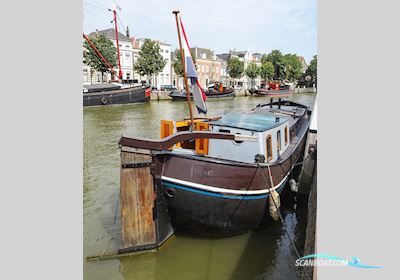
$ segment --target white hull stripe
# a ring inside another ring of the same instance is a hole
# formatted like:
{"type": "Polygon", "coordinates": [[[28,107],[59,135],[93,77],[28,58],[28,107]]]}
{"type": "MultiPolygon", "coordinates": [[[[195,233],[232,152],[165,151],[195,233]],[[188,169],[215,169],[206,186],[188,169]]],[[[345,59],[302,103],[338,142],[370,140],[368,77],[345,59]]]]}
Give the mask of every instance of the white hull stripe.
{"type": "MultiPolygon", "coordinates": [[[[222,188],[196,183],[191,182],[173,178],[164,176],[162,176],[161,179],[167,181],[185,186],[189,186],[193,188],[214,192],[221,193],[238,194],[245,195],[249,195],[264,194],[269,193],[269,189],[257,190],[237,190],[222,188]]],[[[279,188],[285,181],[289,175],[288,173],[275,187],[271,188],[271,189],[275,190],[279,188]]]]}

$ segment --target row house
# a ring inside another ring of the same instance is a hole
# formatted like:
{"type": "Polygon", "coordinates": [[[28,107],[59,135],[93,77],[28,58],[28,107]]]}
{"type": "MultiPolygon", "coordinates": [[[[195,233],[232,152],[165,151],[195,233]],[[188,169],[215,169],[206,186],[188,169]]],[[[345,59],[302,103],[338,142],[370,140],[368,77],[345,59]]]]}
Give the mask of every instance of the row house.
{"type": "Polygon", "coordinates": [[[194,53],[196,62],[198,78],[199,82],[202,87],[207,88],[208,84],[219,81],[221,72],[220,73],[221,64],[220,60],[212,50],[205,48],[200,48],[196,46],[190,50],[194,53]]]}
{"type": "Polygon", "coordinates": [[[306,71],[308,67],[308,65],[304,57],[302,56],[298,56],[298,58],[302,65],[302,73],[304,74],[306,71]]]}
{"type": "MultiPolygon", "coordinates": [[[[120,58],[122,74],[122,80],[137,83],[146,80],[147,76],[142,76],[134,70],[134,64],[139,57],[140,48],[143,44],[145,39],[137,39],[129,36],[129,30],[127,27],[126,36],[118,31],[118,37],[120,53],[120,58]]],[[[171,84],[171,62],[170,53],[171,45],[164,42],[156,41],[160,48],[160,53],[166,61],[166,65],[160,73],[152,78],[152,85],[158,88],[162,85],[167,85],[171,84]]],[[[108,73],[101,77],[101,73],[93,70],[90,66],[83,64],[83,84],[100,83],[104,80],[106,82],[117,79],[113,76],[108,73]]],[[[115,47],[117,47],[115,29],[111,28],[104,30],[97,30],[89,34],[89,36],[103,35],[112,41],[115,47]]],[[[118,64],[113,70],[118,74],[118,64]]]]}
{"type": "MultiPolygon", "coordinates": [[[[227,78],[226,77],[226,62],[223,67],[222,64],[223,64],[216,54],[212,50],[205,48],[200,48],[196,46],[190,50],[192,55],[195,60],[198,79],[201,86],[205,89],[212,83],[221,81],[221,77],[227,78]]],[[[173,75],[173,80],[172,84],[176,86],[179,89],[184,89],[183,81],[182,77],[178,77],[175,73],[173,67],[173,62],[171,65],[171,71],[173,75]]],[[[175,52],[171,54],[171,59],[174,63],[176,60],[175,56],[178,54],[179,56],[179,50],[175,50],[175,52]]]]}
{"type": "MultiPolygon", "coordinates": [[[[238,51],[234,50],[230,50],[229,53],[221,54],[218,55],[219,59],[224,62],[226,66],[231,58],[237,58],[244,63],[244,69],[246,69],[250,63],[255,63],[258,67],[261,66],[261,60],[262,54],[258,53],[253,53],[249,50],[243,51],[238,51]]],[[[236,88],[241,88],[250,89],[252,85],[251,79],[247,77],[245,73],[239,78],[233,80],[228,78],[230,74],[226,73],[227,80],[229,80],[229,85],[233,86],[236,88]]],[[[253,80],[255,86],[256,84],[258,87],[261,83],[260,77],[258,77],[253,80]]]]}
{"type": "Polygon", "coordinates": [[[220,74],[220,82],[223,83],[224,86],[231,86],[231,81],[230,77],[228,73],[227,67],[228,61],[230,57],[229,54],[218,54],[217,56],[221,63],[220,74]]]}
{"type": "MultiPolygon", "coordinates": [[[[133,79],[133,73],[134,75],[133,66],[133,50],[130,38],[119,32],[118,33],[118,37],[120,53],[120,58],[122,74],[122,80],[129,80],[133,79]]],[[[84,83],[100,83],[102,80],[101,73],[92,70],[90,66],[84,65],[84,83]]],[[[89,34],[89,36],[94,36],[103,35],[109,39],[113,43],[116,48],[117,45],[115,29],[111,28],[104,30],[98,30],[89,34]]],[[[109,81],[115,79],[109,72],[103,76],[104,81],[109,81]]],[[[114,67],[114,71],[118,74],[118,65],[114,67]]]]}
{"type": "MultiPolygon", "coordinates": [[[[161,86],[166,85],[170,85],[172,84],[171,61],[171,45],[165,42],[157,41],[159,40],[153,40],[159,45],[160,49],[160,53],[163,57],[166,62],[165,66],[164,67],[161,72],[156,75],[153,75],[151,82],[152,86],[157,87],[159,90],[161,86]]],[[[137,39],[137,57],[139,56],[139,52],[145,40],[145,38],[139,38],[141,39],[137,39]]],[[[137,74],[136,72],[135,76],[142,80],[143,76],[139,76],[138,72],[137,74]]],[[[147,81],[148,78],[144,76],[144,77],[147,81]]]]}

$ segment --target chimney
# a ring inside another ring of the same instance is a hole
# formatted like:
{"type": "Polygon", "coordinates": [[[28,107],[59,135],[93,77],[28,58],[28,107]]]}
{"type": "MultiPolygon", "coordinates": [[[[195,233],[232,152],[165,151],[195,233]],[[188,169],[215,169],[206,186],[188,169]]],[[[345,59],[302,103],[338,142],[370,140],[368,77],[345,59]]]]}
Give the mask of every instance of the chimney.
{"type": "Polygon", "coordinates": [[[130,36],[129,31],[129,26],[127,26],[126,29],[126,35],[129,39],[130,36]]]}

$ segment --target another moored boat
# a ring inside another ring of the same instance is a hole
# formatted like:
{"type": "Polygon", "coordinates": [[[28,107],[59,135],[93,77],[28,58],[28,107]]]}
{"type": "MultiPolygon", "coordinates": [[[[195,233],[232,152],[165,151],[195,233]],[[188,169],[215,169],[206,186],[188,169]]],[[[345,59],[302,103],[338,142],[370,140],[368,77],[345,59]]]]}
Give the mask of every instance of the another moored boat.
{"type": "MultiPolygon", "coordinates": [[[[227,87],[224,86],[220,83],[215,83],[208,85],[208,90],[204,90],[204,94],[209,98],[226,98],[233,97],[235,96],[234,89],[227,87]]],[[[178,100],[185,101],[187,100],[186,93],[185,91],[179,92],[178,91],[174,91],[169,94],[170,98],[171,96],[173,100],[178,100]]],[[[192,95],[191,93],[191,97],[192,99],[192,95]]]]}
{"type": "Polygon", "coordinates": [[[175,230],[188,232],[199,235],[216,236],[225,236],[236,235],[258,227],[260,223],[268,214],[268,198],[271,191],[281,192],[285,187],[291,171],[300,157],[304,147],[311,112],[308,107],[294,102],[280,101],[256,106],[250,113],[231,113],[215,118],[200,118],[194,120],[194,130],[190,131],[191,120],[175,121],[161,120],[161,140],[156,140],[122,137],[119,142],[123,153],[150,154],[153,162],[152,174],[157,195],[162,194],[168,205],[168,212],[175,230]]]}
{"type": "Polygon", "coordinates": [[[129,86],[122,88],[121,85],[115,84],[102,84],[100,85],[92,85],[84,86],[83,99],[83,106],[98,106],[119,104],[136,103],[142,103],[150,101],[151,92],[150,87],[142,86],[129,86]]]}
{"type": "Polygon", "coordinates": [[[265,83],[262,83],[259,89],[255,90],[254,94],[256,95],[254,96],[262,96],[279,97],[290,96],[294,94],[294,91],[288,83],[286,83],[279,81],[273,81],[268,83],[268,87],[265,83]]]}

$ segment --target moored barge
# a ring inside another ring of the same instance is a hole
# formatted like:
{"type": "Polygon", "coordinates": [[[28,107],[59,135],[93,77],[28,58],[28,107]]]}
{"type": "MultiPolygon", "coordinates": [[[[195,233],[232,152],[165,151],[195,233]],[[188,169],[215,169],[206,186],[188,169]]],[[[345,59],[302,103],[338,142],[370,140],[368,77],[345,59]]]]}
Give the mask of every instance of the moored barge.
{"type": "Polygon", "coordinates": [[[161,120],[161,140],[154,140],[126,137],[120,139],[119,143],[123,152],[138,153],[149,150],[153,161],[152,174],[157,195],[161,194],[167,203],[169,215],[174,229],[199,235],[214,236],[232,236],[257,228],[262,220],[268,215],[268,196],[274,190],[280,193],[285,187],[291,172],[302,153],[305,143],[311,111],[307,106],[289,101],[279,101],[257,106],[249,113],[229,113],[216,118],[203,118],[195,119],[191,130],[191,120],[175,121],[161,120]]]}
{"type": "Polygon", "coordinates": [[[99,106],[119,104],[138,103],[142,103],[149,102],[151,95],[151,91],[149,86],[129,86],[124,88],[120,87],[122,86],[111,84],[102,85],[98,85],[84,86],[83,99],[83,106],[99,106]]]}

